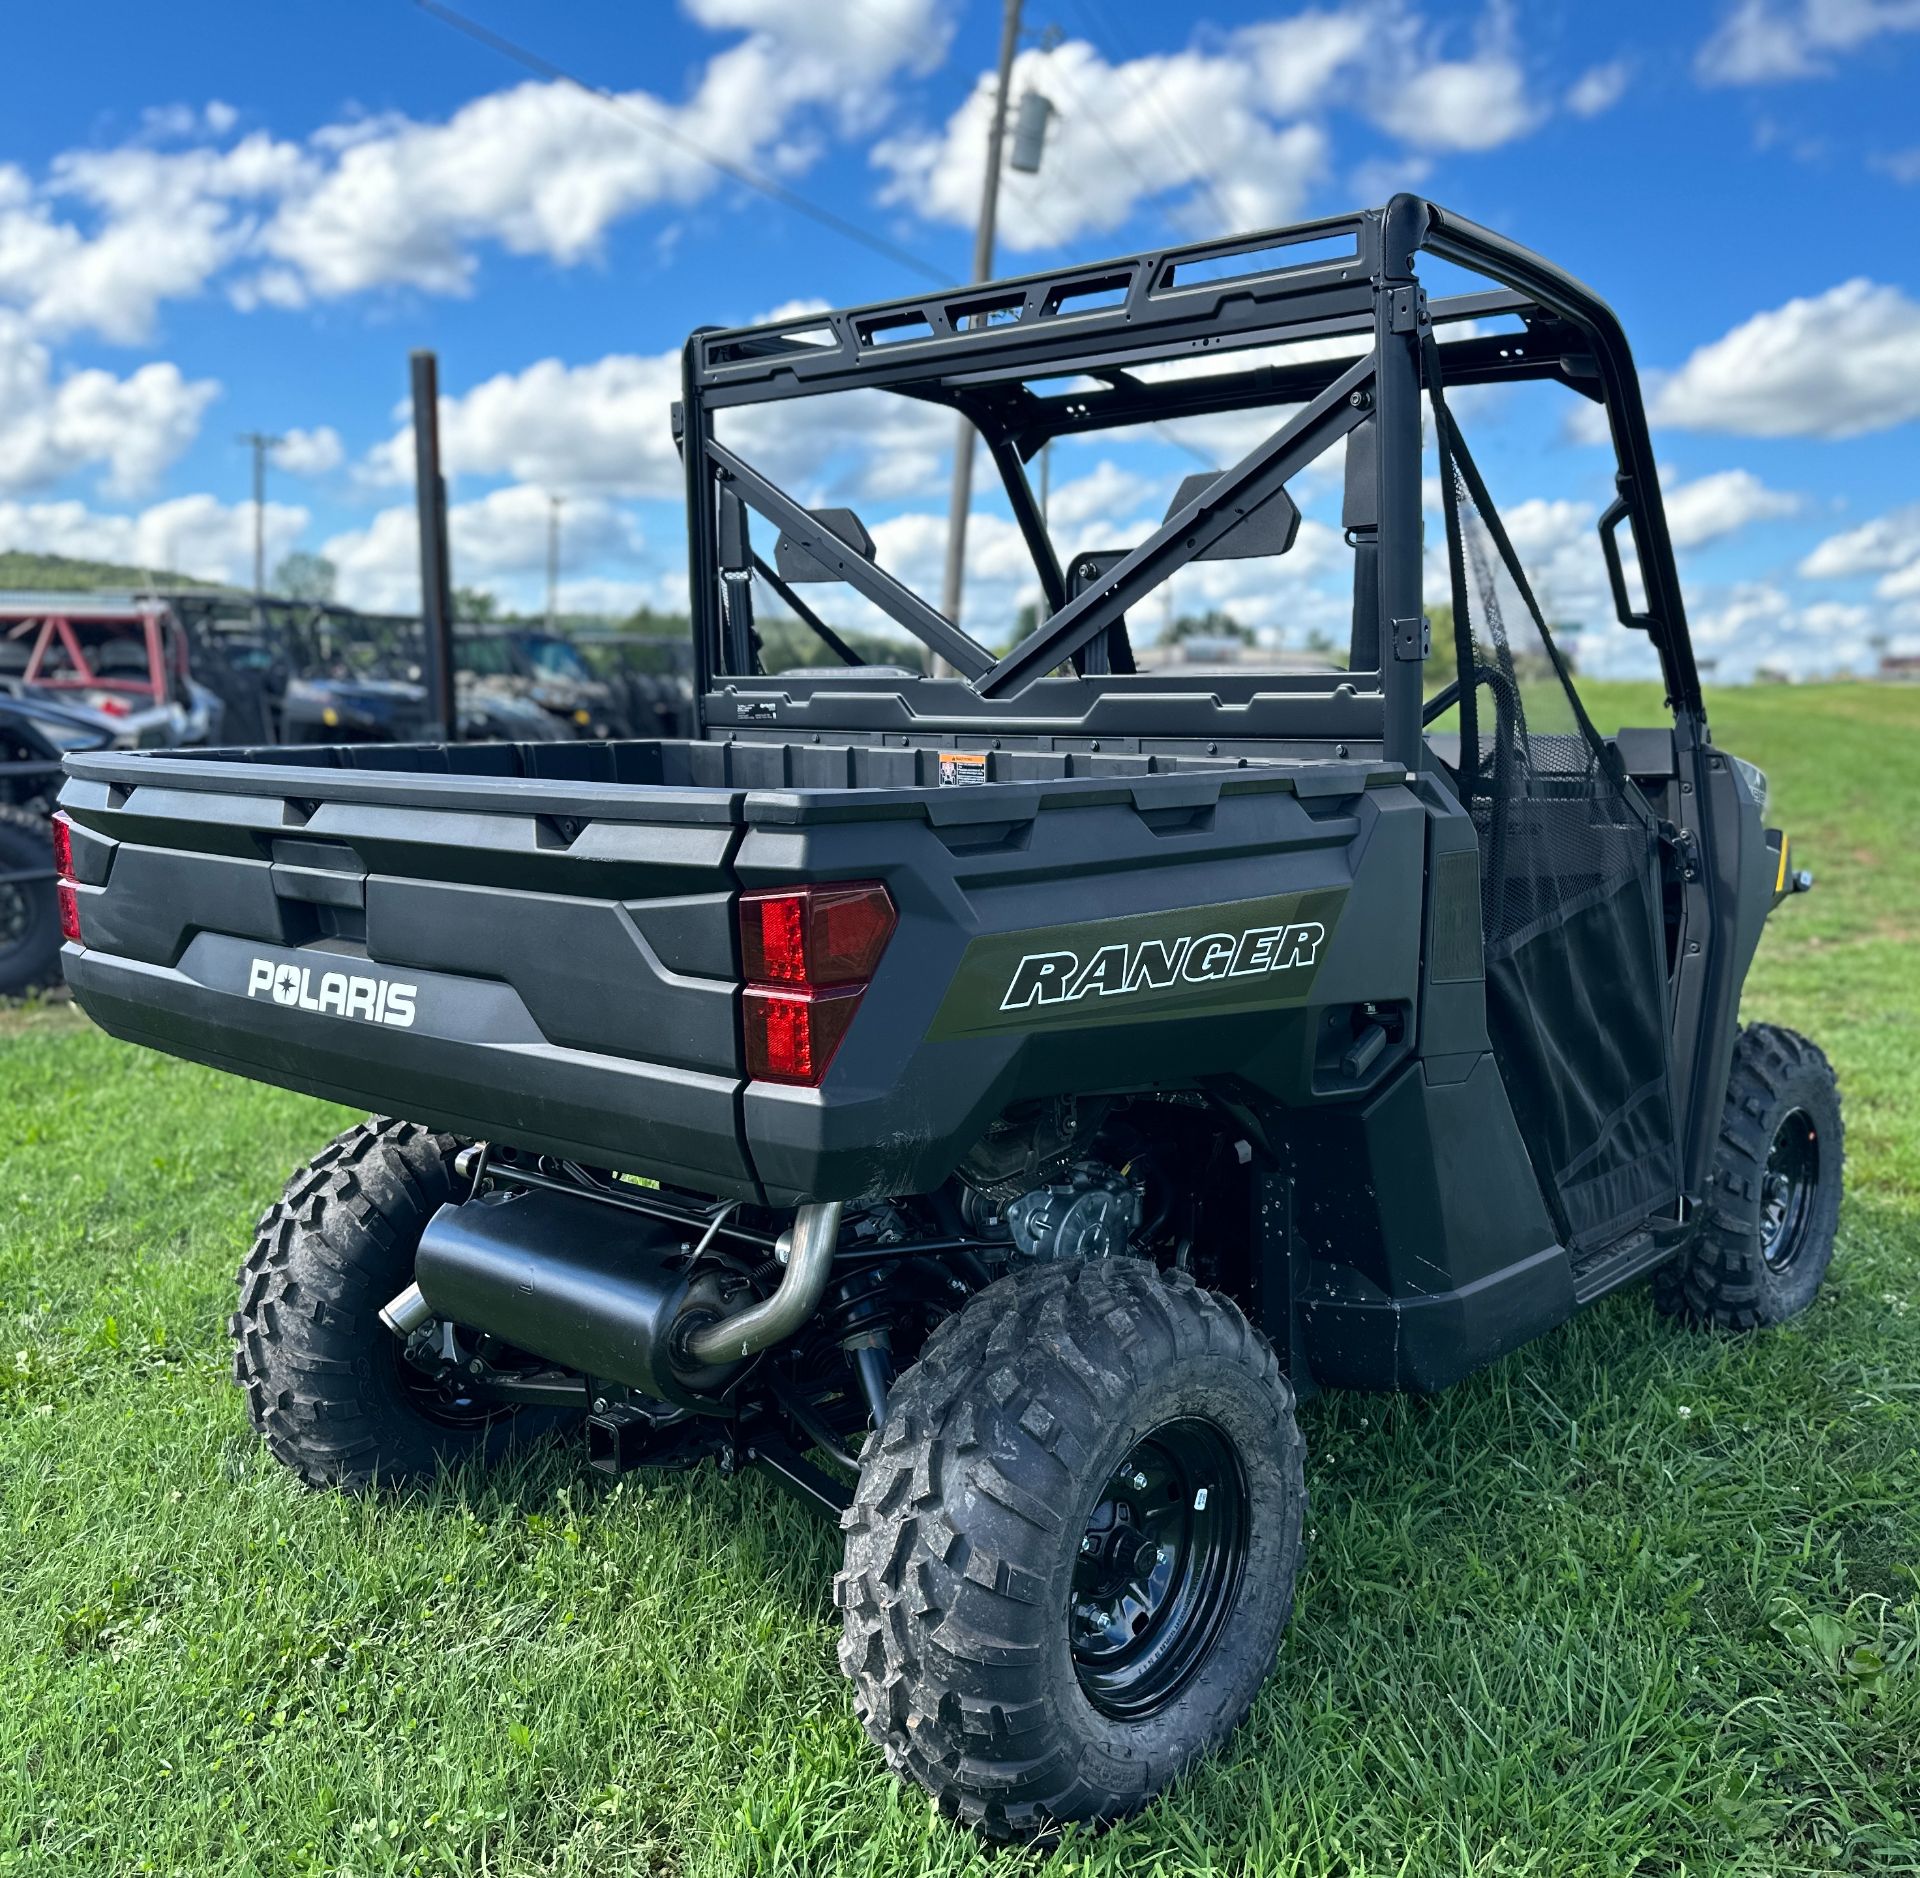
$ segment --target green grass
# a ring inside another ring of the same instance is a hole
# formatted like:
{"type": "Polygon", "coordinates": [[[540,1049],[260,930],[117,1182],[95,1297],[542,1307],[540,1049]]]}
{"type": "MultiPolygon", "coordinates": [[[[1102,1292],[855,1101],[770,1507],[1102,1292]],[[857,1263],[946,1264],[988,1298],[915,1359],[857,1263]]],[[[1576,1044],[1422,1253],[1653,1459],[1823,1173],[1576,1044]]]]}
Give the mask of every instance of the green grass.
{"type": "MultiPolygon", "coordinates": [[[[1810,1031],[1839,1065],[1853,1154],[1841,1249],[1822,1301],[1793,1327],[1742,1341],[1688,1334],[1658,1319],[1637,1289],[1438,1399],[1327,1398],[1306,1413],[1314,1526],[1297,1620],[1248,1727],[1137,1822],[1039,1854],[992,1855],[894,1783],[862,1741],[833,1662],[835,1536],[758,1479],[594,1477],[566,1446],[390,1504],[301,1492],[255,1445],[227,1376],[222,1324],[251,1222],[290,1168],[344,1120],[339,1111],[116,1045],[57,1008],[0,1019],[0,1862],[3,1872],[732,1873],[1565,1874],[1920,1871],[1920,964],[1920,692],[1840,687],[1727,695],[1716,703],[1720,740],[1771,770],[1781,819],[1821,887],[1778,913],[1750,983],[1747,1011],[1810,1031]]],[[[1644,698],[1601,692],[1600,719],[1652,721],[1644,698]]]]}

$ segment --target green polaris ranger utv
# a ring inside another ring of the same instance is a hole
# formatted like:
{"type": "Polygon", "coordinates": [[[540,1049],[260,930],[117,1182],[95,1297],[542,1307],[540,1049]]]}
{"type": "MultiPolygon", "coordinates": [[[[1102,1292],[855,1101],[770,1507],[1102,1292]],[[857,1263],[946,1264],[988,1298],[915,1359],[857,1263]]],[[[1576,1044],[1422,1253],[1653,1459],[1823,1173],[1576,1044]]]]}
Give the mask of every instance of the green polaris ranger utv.
{"type": "Polygon", "coordinates": [[[316,1487],[396,1486],[556,1424],[581,1434],[590,1466],[757,1466],[841,1521],[841,1659],[860,1717],[894,1770],[996,1837],[1125,1814],[1234,1731],[1275,1660],[1301,1568],[1308,1472],[1295,1404],[1317,1389],[1438,1390],[1649,1273],[1662,1309],[1691,1324],[1748,1331],[1801,1311],[1827,1271],[1840,1197],[1842,1129],[1832,1071],[1811,1042],[1737,1018],[1741,985],[1770,910],[1809,882],[1765,823],[1767,781],[1710,737],[1635,372],[1616,316],[1559,267],[1426,201],[1402,195],[1381,211],[691,339],[677,421],[686,477],[698,724],[690,739],[82,754],[62,792],[66,975],[85,1010],[118,1037],[376,1111],[296,1171],[241,1270],[235,1372],[270,1451],[316,1487]],[[1044,597],[1035,629],[998,654],[887,571],[857,514],[806,507],[753,465],[755,409],[876,389],[959,412],[983,438],[1044,597]],[[1644,635],[1666,678],[1661,722],[1607,731],[1593,722],[1449,405],[1455,391],[1547,380],[1605,413],[1618,473],[1598,531],[1621,629],[1644,635]],[[1344,654],[1320,668],[1152,663],[1141,624],[1159,587],[1199,563],[1263,560],[1276,584],[1309,546],[1351,574],[1344,654]],[[1215,418],[1238,460],[1187,479],[1144,539],[1059,543],[1028,475],[1047,443],[1180,419],[1215,418]],[[854,596],[939,657],[928,676],[853,655],[854,596]],[[765,670],[755,607],[807,623],[843,664],[765,670]],[[1304,537],[1300,508],[1326,458],[1341,516],[1304,537]],[[1423,535],[1423,428],[1439,472],[1432,560],[1423,535]],[[1478,278],[1430,301],[1423,256],[1478,278]]]}

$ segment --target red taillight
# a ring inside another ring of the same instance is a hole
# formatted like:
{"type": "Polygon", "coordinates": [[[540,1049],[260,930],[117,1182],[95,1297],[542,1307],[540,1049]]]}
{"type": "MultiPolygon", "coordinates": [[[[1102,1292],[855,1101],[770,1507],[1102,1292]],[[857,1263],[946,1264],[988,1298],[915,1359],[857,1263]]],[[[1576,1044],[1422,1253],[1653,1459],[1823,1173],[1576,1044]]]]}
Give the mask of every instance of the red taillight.
{"type": "Polygon", "coordinates": [[[740,898],[740,925],[744,976],[751,982],[824,988],[863,983],[870,977],[892,933],[896,915],[889,895],[881,884],[868,882],[750,892],[740,898]]]}
{"type": "Polygon", "coordinates": [[[758,891],[742,895],[739,909],[743,970],[748,983],[743,1003],[747,1071],[755,1079],[818,1086],[849,1026],[897,921],[893,902],[882,884],[863,882],[758,891]]]}
{"type": "Polygon", "coordinates": [[[864,986],[822,993],[748,987],[743,1005],[747,1069],[751,1078],[816,1086],[821,1081],[861,1002],[864,986]]]}
{"type": "Polygon", "coordinates": [[[61,932],[65,940],[78,944],[82,942],[77,890],[73,882],[73,866],[70,822],[64,814],[56,814],[52,819],[52,846],[58,880],[56,894],[61,932]]]}

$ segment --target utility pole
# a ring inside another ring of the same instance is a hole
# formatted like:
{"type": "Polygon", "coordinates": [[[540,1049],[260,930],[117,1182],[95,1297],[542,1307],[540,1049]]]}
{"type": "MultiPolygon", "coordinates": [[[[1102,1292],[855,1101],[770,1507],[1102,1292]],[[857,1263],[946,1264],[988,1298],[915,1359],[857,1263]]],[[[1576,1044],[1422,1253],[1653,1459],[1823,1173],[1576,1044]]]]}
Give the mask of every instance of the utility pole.
{"type": "Polygon", "coordinates": [[[254,566],[253,591],[256,597],[264,592],[264,503],[265,471],[267,453],[284,441],[281,437],[254,431],[240,434],[236,441],[252,449],[252,496],[254,515],[254,566]]]}
{"type": "MultiPolygon", "coordinates": [[[[994,98],[989,128],[986,168],[974,247],[972,281],[983,281],[992,274],[998,197],[1001,175],[1011,74],[1021,26],[1023,0],[1003,0],[1003,18],[994,98]]],[[[958,624],[962,607],[966,529],[970,509],[975,430],[963,415],[958,420],[943,592],[942,610],[948,619],[958,624]]],[[[951,669],[937,657],[934,663],[936,674],[951,669]]]]}
{"type": "Polygon", "coordinates": [[[560,519],[566,496],[555,493],[549,493],[550,509],[548,543],[548,590],[546,616],[547,629],[551,632],[556,628],[558,616],[558,589],[560,558],[560,519]]]}

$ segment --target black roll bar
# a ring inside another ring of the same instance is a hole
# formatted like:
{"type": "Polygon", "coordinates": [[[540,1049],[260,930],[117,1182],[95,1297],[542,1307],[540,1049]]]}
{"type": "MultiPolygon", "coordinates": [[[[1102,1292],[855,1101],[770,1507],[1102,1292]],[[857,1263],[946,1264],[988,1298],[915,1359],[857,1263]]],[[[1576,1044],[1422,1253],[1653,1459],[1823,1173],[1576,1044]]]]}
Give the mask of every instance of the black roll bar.
{"type": "Polygon", "coordinates": [[[1702,716],[1703,702],[1669,530],[1659,495],[1658,474],[1637,373],[1624,328],[1609,304],[1567,271],[1517,243],[1422,198],[1401,195],[1388,205],[1386,241],[1409,241],[1425,251],[1469,267],[1523,293],[1579,330],[1592,348],[1618,460],[1617,489],[1633,528],[1648,605],[1647,614],[1622,623],[1644,626],[1659,653],[1671,708],[1702,716]]]}
{"type": "Polygon", "coordinates": [[[1467,336],[1443,349],[1450,385],[1552,378],[1607,407],[1619,466],[1612,525],[1630,519],[1649,601],[1630,621],[1650,633],[1675,711],[1700,718],[1700,693],[1640,390],[1625,335],[1610,307],[1570,274],[1522,246],[1413,194],[1398,195],[1382,210],[749,328],[700,331],[688,342],[685,437],[700,687],[706,691],[719,611],[701,571],[713,567],[714,505],[722,482],[952,665],[976,700],[1007,701],[1081,653],[1155,586],[1366,415],[1377,418],[1380,685],[1385,753],[1413,767],[1418,762],[1421,660],[1420,342],[1432,325],[1509,314],[1526,323],[1523,336],[1467,336]],[[892,576],[849,548],[712,435],[713,410],[858,387],[879,387],[962,411],[986,437],[1051,610],[1034,632],[999,659],[892,576]],[[1305,408],[1085,592],[1071,598],[1023,467],[1053,435],[1287,403],[1305,408]],[[1147,382],[1129,368],[1150,360],[1351,334],[1360,358],[1303,360],[1147,382]],[[1414,271],[1421,252],[1463,264],[1500,286],[1428,304],[1414,271]],[[1046,388],[1049,373],[1078,375],[1081,384],[1046,388]]]}

